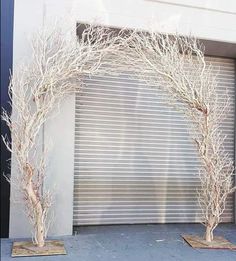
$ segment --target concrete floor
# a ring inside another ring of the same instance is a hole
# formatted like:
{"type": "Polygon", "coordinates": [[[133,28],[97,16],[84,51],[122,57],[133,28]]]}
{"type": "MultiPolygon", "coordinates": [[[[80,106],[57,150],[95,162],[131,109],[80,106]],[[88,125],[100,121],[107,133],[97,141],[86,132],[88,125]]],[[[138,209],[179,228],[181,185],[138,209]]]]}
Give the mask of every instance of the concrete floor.
{"type": "MultiPolygon", "coordinates": [[[[20,261],[31,261],[35,260],[42,261],[109,261],[115,260],[120,261],[182,261],[190,261],[194,260],[201,261],[236,261],[236,251],[224,250],[199,250],[193,249],[184,242],[179,234],[203,234],[204,229],[201,225],[195,224],[169,224],[167,225],[130,225],[108,226],[94,226],[78,228],[75,236],[70,236],[59,238],[65,241],[66,250],[68,254],[64,256],[33,257],[15,258],[20,261]]],[[[236,225],[229,224],[225,225],[220,225],[217,229],[215,234],[224,236],[233,243],[236,243],[236,225]]],[[[12,240],[6,239],[1,240],[1,260],[6,261],[13,260],[10,256],[12,240]]]]}

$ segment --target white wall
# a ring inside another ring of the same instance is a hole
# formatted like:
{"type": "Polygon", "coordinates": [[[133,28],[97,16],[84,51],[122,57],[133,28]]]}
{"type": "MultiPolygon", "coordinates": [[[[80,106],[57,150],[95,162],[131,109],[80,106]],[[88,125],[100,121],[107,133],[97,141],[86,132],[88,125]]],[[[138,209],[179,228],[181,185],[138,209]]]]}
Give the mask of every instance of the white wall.
{"type": "MultiPolygon", "coordinates": [[[[236,0],[230,0],[225,1],[219,0],[174,0],[170,1],[146,0],[121,0],[117,1],[107,0],[39,0],[35,1],[29,0],[15,0],[14,47],[14,67],[28,56],[30,56],[30,49],[28,40],[34,31],[44,23],[47,27],[56,18],[64,19],[65,17],[70,16],[69,22],[71,26],[75,26],[75,21],[85,22],[96,21],[101,24],[118,27],[149,29],[152,23],[156,29],[161,31],[172,32],[178,31],[181,34],[192,34],[202,39],[206,39],[234,43],[236,43],[236,0]]],[[[47,183],[49,186],[54,184],[56,188],[55,193],[55,202],[54,206],[55,220],[49,234],[52,235],[63,235],[72,233],[73,182],[74,132],[74,96],[63,103],[60,114],[45,125],[45,144],[50,139],[54,145],[51,152],[47,183]]],[[[30,236],[30,231],[21,206],[12,202],[10,212],[10,237],[23,237],[30,236]]],[[[12,177],[16,176],[16,169],[12,168],[12,177]]],[[[15,190],[12,186],[12,195],[15,190]]]]}
{"type": "Polygon", "coordinates": [[[150,24],[154,23],[156,28],[169,32],[173,32],[177,31],[182,34],[187,34],[190,32],[200,38],[205,39],[232,42],[236,42],[236,25],[235,21],[236,17],[236,4],[234,0],[224,1],[219,0],[205,1],[184,0],[174,1],[142,0],[122,0],[118,1],[102,0],[92,1],[94,0],[81,0],[79,4],[74,4],[73,7],[74,13],[79,15],[80,19],[87,21],[91,20],[95,17],[99,20],[106,24],[120,27],[124,26],[127,27],[147,29],[150,27],[150,24]]]}
{"type": "Polygon", "coordinates": [[[54,207],[53,211],[54,219],[49,232],[50,235],[68,235],[72,234],[73,218],[73,193],[74,171],[74,138],[75,120],[74,122],[75,114],[75,101],[74,96],[68,98],[62,103],[61,109],[57,115],[48,122],[45,127],[45,143],[52,144],[52,149],[50,149],[50,156],[48,162],[47,180],[46,182],[48,187],[51,185],[54,195],[54,207]]]}
{"type": "Polygon", "coordinates": [[[168,1],[148,0],[121,0],[117,1],[107,0],[39,0],[35,1],[27,0],[15,0],[15,19],[14,42],[14,61],[20,60],[25,55],[29,52],[26,44],[26,40],[38,26],[42,25],[43,21],[43,16],[46,15],[48,20],[69,15],[80,21],[92,21],[96,20],[100,23],[112,26],[138,28],[148,29],[153,22],[156,28],[160,28],[165,31],[172,32],[177,31],[182,34],[187,34],[190,32],[200,38],[219,41],[236,43],[236,0],[230,0],[225,1],[219,0],[172,0],[168,1]]]}

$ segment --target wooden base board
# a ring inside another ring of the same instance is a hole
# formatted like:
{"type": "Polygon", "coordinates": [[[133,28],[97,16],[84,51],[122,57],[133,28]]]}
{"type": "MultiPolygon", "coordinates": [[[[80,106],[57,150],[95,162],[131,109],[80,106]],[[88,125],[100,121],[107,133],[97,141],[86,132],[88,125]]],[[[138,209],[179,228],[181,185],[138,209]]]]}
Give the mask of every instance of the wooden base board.
{"type": "Polygon", "coordinates": [[[40,256],[59,255],[66,255],[66,251],[64,245],[65,244],[61,241],[55,240],[50,240],[45,242],[45,246],[43,247],[39,247],[35,246],[32,242],[27,241],[21,242],[15,242],[13,243],[12,252],[12,257],[40,256]]]}
{"type": "Polygon", "coordinates": [[[224,238],[219,236],[215,236],[213,241],[212,242],[208,242],[203,238],[199,236],[193,235],[182,235],[183,239],[192,247],[194,248],[211,249],[221,249],[236,250],[236,245],[233,244],[224,238]]]}

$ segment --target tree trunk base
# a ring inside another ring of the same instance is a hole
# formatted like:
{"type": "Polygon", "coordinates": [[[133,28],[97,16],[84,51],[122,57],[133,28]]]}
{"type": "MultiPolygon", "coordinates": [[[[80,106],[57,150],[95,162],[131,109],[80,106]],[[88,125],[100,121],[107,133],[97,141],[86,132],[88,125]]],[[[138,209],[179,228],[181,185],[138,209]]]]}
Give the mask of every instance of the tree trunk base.
{"type": "Polygon", "coordinates": [[[233,244],[227,240],[223,237],[219,236],[215,236],[214,238],[215,239],[210,242],[206,241],[205,238],[199,236],[191,235],[182,235],[183,239],[192,247],[194,248],[211,249],[223,249],[236,250],[236,245],[233,244]]]}
{"type": "Polygon", "coordinates": [[[37,247],[36,245],[29,241],[23,242],[15,242],[13,243],[12,252],[11,256],[13,257],[34,256],[40,256],[59,255],[66,255],[66,251],[64,245],[65,244],[61,241],[55,240],[48,240],[50,241],[45,241],[45,245],[42,247],[37,247]]]}

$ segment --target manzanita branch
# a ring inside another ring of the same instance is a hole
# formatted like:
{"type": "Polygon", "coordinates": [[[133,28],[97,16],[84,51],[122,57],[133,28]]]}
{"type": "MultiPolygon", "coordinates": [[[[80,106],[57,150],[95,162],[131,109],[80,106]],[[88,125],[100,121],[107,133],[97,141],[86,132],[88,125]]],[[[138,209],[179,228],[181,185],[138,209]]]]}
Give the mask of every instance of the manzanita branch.
{"type": "Polygon", "coordinates": [[[191,135],[196,146],[201,164],[200,175],[201,188],[198,192],[198,197],[203,215],[203,223],[206,227],[206,233],[205,238],[208,242],[213,240],[213,232],[216,227],[220,223],[220,219],[225,209],[227,196],[236,190],[233,184],[234,163],[225,150],[223,144],[225,138],[220,131],[220,124],[229,109],[229,100],[226,93],[224,101],[219,101],[219,97],[216,90],[217,83],[216,78],[213,74],[212,67],[207,65],[205,61],[204,50],[198,41],[192,37],[185,37],[177,35],[170,35],[153,32],[140,32],[134,31],[123,53],[125,64],[132,65],[132,70],[136,71],[139,77],[149,83],[158,86],[168,93],[171,101],[175,100],[181,103],[186,107],[185,114],[188,121],[191,122],[191,135]]]}
{"type": "Polygon", "coordinates": [[[82,83],[83,77],[93,75],[97,73],[103,74],[108,70],[109,60],[107,56],[115,52],[120,45],[120,35],[104,27],[88,25],[83,31],[79,38],[75,36],[76,27],[70,32],[66,32],[57,22],[54,27],[49,30],[43,29],[37,33],[31,43],[32,48],[30,61],[15,70],[10,82],[9,89],[13,114],[10,115],[4,110],[1,118],[5,121],[11,132],[12,144],[6,137],[2,137],[7,148],[12,154],[17,164],[19,174],[17,176],[14,183],[21,193],[28,217],[33,226],[33,240],[38,247],[44,246],[49,224],[48,213],[52,204],[52,195],[50,190],[46,190],[44,186],[44,181],[46,174],[46,170],[45,162],[46,152],[38,147],[38,142],[40,133],[44,124],[52,114],[52,111],[60,106],[62,100],[72,93],[79,91],[82,83]]]}

